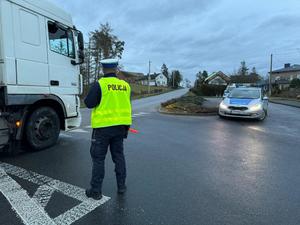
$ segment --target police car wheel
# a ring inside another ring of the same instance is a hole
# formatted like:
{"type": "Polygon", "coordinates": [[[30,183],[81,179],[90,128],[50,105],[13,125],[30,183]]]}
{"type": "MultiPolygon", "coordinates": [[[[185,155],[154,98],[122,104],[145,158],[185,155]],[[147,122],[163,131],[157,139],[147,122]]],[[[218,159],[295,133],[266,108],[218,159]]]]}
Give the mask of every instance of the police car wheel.
{"type": "Polygon", "coordinates": [[[218,114],[219,118],[224,119],[226,119],[226,117],[220,114],[218,114]]]}
{"type": "Polygon", "coordinates": [[[267,111],[266,113],[265,109],[263,114],[259,119],[259,121],[263,121],[266,117],[267,115],[267,111]]]}
{"type": "Polygon", "coordinates": [[[56,111],[49,107],[41,107],[32,112],[27,122],[26,127],[26,139],[28,143],[33,149],[29,149],[35,151],[47,148],[55,145],[58,139],[60,131],[60,121],[56,111]]]}

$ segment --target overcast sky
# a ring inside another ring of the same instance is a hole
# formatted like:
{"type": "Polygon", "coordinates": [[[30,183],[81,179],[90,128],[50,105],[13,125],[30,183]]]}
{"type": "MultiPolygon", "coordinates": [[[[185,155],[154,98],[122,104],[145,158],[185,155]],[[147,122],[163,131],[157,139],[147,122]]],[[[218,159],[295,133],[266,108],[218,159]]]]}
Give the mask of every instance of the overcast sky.
{"type": "Polygon", "coordinates": [[[152,62],[152,71],[159,72],[162,64],[166,63],[170,70],[177,69],[181,71],[185,77],[194,80],[195,74],[199,71],[207,70],[209,73],[220,70],[229,74],[238,69],[241,61],[245,60],[249,68],[256,67],[259,73],[265,76],[269,68],[270,54],[274,52],[274,68],[280,68],[285,63],[300,63],[300,0],[294,0],[192,0],[99,0],[49,0],[60,6],[73,15],[75,25],[87,35],[91,31],[97,29],[101,23],[110,23],[119,39],[125,41],[125,50],[121,62],[126,70],[147,73],[149,58],[152,62]]]}

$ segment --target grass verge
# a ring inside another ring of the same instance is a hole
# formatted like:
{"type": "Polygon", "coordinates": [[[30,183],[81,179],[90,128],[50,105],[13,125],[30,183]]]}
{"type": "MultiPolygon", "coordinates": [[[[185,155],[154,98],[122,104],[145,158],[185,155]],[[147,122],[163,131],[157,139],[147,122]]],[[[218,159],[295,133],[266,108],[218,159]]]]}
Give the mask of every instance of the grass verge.
{"type": "Polygon", "coordinates": [[[216,114],[218,111],[218,106],[213,104],[208,100],[191,92],[188,92],[188,93],[179,98],[173,99],[170,100],[161,104],[161,112],[168,113],[187,115],[191,115],[212,114],[216,114]]]}

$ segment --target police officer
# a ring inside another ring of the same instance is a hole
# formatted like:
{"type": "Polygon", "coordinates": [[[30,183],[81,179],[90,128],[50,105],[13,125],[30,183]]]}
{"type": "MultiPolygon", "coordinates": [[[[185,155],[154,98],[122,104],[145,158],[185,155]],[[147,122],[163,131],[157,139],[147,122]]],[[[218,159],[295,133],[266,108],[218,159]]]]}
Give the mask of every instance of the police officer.
{"type": "Polygon", "coordinates": [[[125,181],[126,177],[126,167],[123,149],[123,141],[127,136],[129,128],[132,122],[131,111],[131,104],[130,99],[131,89],[128,83],[117,78],[117,73],[118,61],[114,59],[101,60],[104,76],[90,90],[84,101],[88,108],[93,108],[91,118],[91,122],[93,130],[90,152],[92,159],[92,176],[90,184],[92,186],[86,192],[87,197],[97,200],[102,199],[102,184],[105,173],[105,158],[109,147],[115,167],[115,171],[118,189],[118,193],[121,194],[125,193],[126,189],[125,181]]]}

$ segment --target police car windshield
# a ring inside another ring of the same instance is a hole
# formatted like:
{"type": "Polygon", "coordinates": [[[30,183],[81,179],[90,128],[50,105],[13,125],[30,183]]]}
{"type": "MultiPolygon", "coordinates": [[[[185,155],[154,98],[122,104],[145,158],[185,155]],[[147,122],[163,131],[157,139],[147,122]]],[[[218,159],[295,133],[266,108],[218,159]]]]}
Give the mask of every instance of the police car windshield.
{"type": "Polygon", "coordinates": [[[235,89],[230,93],[229,98],[233,98],[246,99],[256,99],[260,98],[260,92],[259,90],[243,89],[235,89]]]}
{"type": "Polygon", "coordinates": [[[226,90],[226,92],[230,92],[234,89],[236,88],[234,87],[227,87],[226,90]]]}

